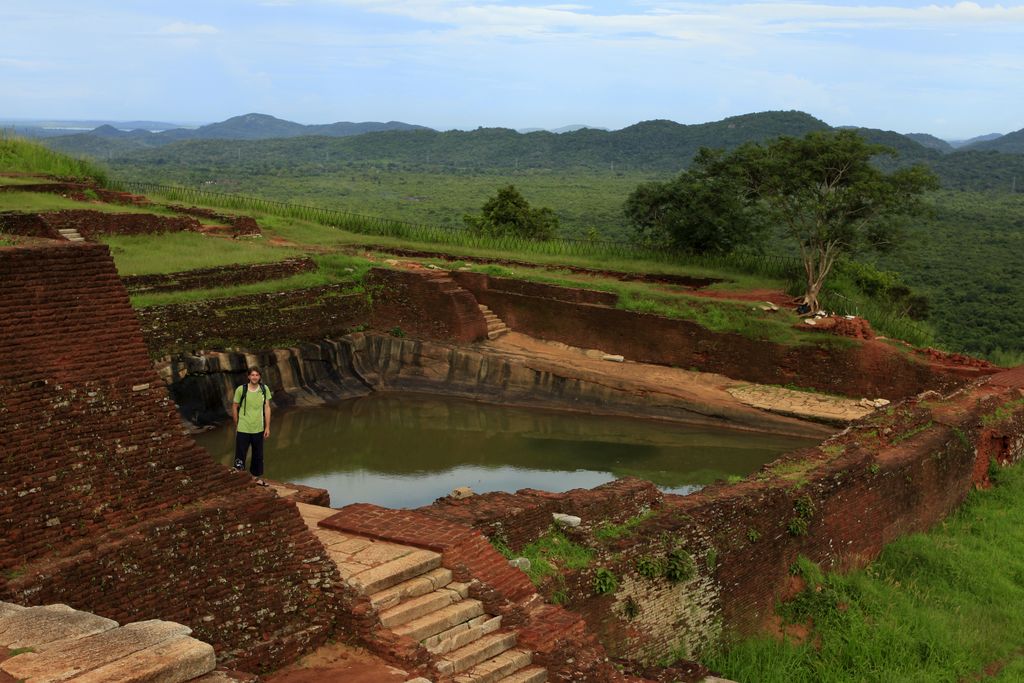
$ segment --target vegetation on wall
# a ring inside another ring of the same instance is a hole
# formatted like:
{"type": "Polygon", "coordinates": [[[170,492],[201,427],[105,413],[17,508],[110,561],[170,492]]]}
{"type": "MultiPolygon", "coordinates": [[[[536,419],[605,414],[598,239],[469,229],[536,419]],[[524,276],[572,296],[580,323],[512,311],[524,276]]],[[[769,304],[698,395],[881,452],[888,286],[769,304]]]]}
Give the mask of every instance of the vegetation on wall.
{"type": "Polygon", "coordinates": [[[966,505],[930,533],[907,536],[888,545],[876,561],[863,570],[844,575],[821,572],[812,562],[802,558],[792,569],[806,581],[807,590],[779,609],[784,622],[797,625],[807,636],[781,639],[767,637],[737,640],[703,659],[705,664],[731,680],[771,683],[838,683],[842,681],[876,680],[961,681],[970,680],[1017,681],[1024,672],[1024,613],[1019,607],[1024,597],[1024,465],[996,469],[996,487],[972,493],[966,505]]]}

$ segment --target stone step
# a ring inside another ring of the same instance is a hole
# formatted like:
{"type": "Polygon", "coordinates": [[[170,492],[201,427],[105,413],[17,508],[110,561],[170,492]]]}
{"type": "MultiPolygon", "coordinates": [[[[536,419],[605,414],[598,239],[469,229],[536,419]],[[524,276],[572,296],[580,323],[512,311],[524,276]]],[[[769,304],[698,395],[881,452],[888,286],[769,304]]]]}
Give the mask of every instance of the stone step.
{"type": "Polygon", "coordinates": [[[370,600],[371,606],[378,611],[392,608],[404,600],[427,594],[448,585],[452,579],[452,572],[448,569],[440,567],[371,595],[370,600]]]}
{"type": "Polygon", "coordinates": [[[499,319],[495,319],[487,322],[488,330],[495,330],[504,328],[508,329],[505,323],[499,319]]]}
{"type": "Polygon", "coordinates": [[[492,616],[487,613],[422,640],[422,644],[431,654],[441,655],[461,647],[499,629],[501,624],[501,616],[492,616]]]}
{"type": "Polygon", "coordinates": [[[495,683],[530,665],[532,661],[532,656],[530,652],[512,649],[504,652],[479,664],[454,678],[455,683],[495,683]]]}
{"type": "Polygon", "coordinates": [[[17,656],[3,663],[3,670],[18,679],[56,683],[103,667],[152,647],[167,645],[172,641],[187,639],[192,630],[188,627],[177,623],[158,620],[148,620],[127,625],[82,638],[68,638],[32,648],[32,652],[17,656]]]}
{"type": "Polygon", "coordinates": [[[395,606],[380,613],[379,618],[382,625],[386,628],[391,629],[434,612],[462,600],[462,597],[456,592],[443,588],[427,594],[409,599],[395,606]]]}
{"type": "Polygon", "coordinates": [[[441,563],[441,556],[437,553],[425,550],[418,550],[409,554],[364,571],[349,577],[348,582],[365,595],[372,595],[439,567],[441,563]]]}
{"type": "Polygon", "coordinates": [[[0,618],[0,647],[15,649],[27,647],[37,648],[48,643],[65,639],[83,637],[113,629],[118,626],[118,622],[89,613],[79,611],[61,603],[52,605],[20,608],[15,605],[6,607],[0,618]]]}
{"type": "Polygon", "coordinates": [[[516,643],[516,633],[507,631],[484,636],[468,644],[441,657],[436,666],[437,671],[444,675],[448,675],[465,671],[514,647],[516,643]]]}
{"type": "Polygon", "coordinates": [[[453,604],[393,629],[396,634],[409,636],[417,641],[422,641],[429,637],[447,630],[459,624],[484,614],[482,603],[477,600],[463,600],[453,604]]]}
{"type": "Polygon", "coordinates": [[[511,329],[507,327],[503,327],[505,328],[493,330],[488,332],[488,339],[492,340],[505,334],[511,331],[511,329]]]}
{"type": "Polygon", "coordinates": [[[548,676],[546,668],[531,666],[520,670],[509,676],[501,679],[497,683],[546,683],[548,676]]]}
{"type": "Polygon", "coordinates": [[[163,643],[132,654],[99,668],[73,678],[73,683],[153,683],[157,681],[161,683],[183,683],[213,671],[217,665],[213,646],[191,638],[182,638],[163,643]]]}

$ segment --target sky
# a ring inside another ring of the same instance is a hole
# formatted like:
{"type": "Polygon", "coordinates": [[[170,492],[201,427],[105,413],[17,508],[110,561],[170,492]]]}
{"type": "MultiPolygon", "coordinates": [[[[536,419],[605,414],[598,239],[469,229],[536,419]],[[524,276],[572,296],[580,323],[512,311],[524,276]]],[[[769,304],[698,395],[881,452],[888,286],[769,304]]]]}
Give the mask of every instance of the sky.
{"type": "Polygon", "coordinates": [[[679,2],[672,0],[581,0],[577,2],[425,0],[1,0],[0,5],[0,118],[150,120],[204,124],[253,111],[303,123],[398,120],[442,129],[488,126],[553,128],[574,123],[617,129],[650,118],[697,124],[755,111],[803,110],[833,125],[857,125],[957,139],[1024,129],[1024,2],[773,2],[679,2]]]}

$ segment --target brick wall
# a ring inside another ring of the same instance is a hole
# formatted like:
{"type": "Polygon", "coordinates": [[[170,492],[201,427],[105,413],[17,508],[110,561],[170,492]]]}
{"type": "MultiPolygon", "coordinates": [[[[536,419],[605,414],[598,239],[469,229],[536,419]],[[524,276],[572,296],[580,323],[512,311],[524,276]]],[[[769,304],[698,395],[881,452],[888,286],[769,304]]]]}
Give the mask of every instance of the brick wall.
{"type": "Polygon", "coordinates": [[[579,616],[557,606],[543,603],[525,574],[511,566],[483,535],[465,525],[426,514],[421,510],[392,510],[369,504],[353,504],[343,508],[335,515],[320,522],[324,527],[433,550],[442,554],[442,565],[453,570],[456,581],[471,581],[470,595],[481,601],[488,613],[502,616],[502,626],[517,628],[519,645],[534,652],[534,662],[546,667],[553,681],[584,681],[588,683],[612,683],[626,680],[608,662],[603,648],[579,616]]]}
{"type": "Polygon", "coordinates": [[[926,530],[957,508],[972,489],[986,486],[990,459],[1005,464],[1020,460],[1024,453],[1024,391],[1011,382],[980,383],[946,400],[909,401],[875,415],[817,448],[789,454],[736,485],[714,485],[688,497],[646,492],[638,481],[621,480],[590,491],[573,491],[561,494],[532,491],[477,497],[468,502],[443,500],[419,511],[423,514],[464,521],[491,535],[515,526],[540,499],[561,511],[583,516],[583,527],[567,531],[573,539],[598,551],[590,568],[569,573],[544,588],[548,593],[557,588],[569,597],[568,607],[582,615],[611,655],[651,663],[674,651],[696,655],[716,642],[724,629],[752,632],[772,623],[776,601],[793,596],[792,565],[801,554],[829,569],[845,570],[867,564],[888,543],[905,534],[926,530]],[[618,540],[601,541],[593,534],[603,521],[620,522],[647,506],[656,512],[618,540]],[[670,553],[679,551],[689,558],[690,572],[676,581],[646,571],[652,562],[664,563],[670,553]],[[594,582],[600,567],[613,573],[619,583],[613,593],[597,594],[594,582]]]}
{"type": "Polygon", "coordinates": [[[916,360],[880,342],[789,346],[744,337],[737,334],[712,332],[693,322],[572,301],[569,294],[536,296],[515,291],[500,278],[459,276],[460,281],[514,330],[540,338],[558,341],[582,348],[597,348],[640,362],[699,369],[749,381],[768,384],[794,384],[855,397],[884,397],[894,401],[926,390],[958,385],[964,381],[963,372],[972,377],[989,372],[982,369],[943,370],[916,360]]]}
{"type": "Polygon", "coordinates": [[[279,665],[331,635],[340,580],[318,541],[306,529],[293,504],[249,483],[248,477],[218,465],[180,429],[176,409],[150,363],[135,316],[106,247],[78,243],[49,247],[0,247],[0,427],[0,529],[0,597],[24,604],[60,602],[123,621],[163,618],[187,623],[199,638],[213,643],[221,660],[247,668],[279,665]]]}
{"type": "Polygon", "coordinates": [[[267,349],[303,341],[318,341],[325,338],[342,336],[365,324],[372,314],[366,295],[346,293],[352,286],[345,284],[316,287],[142,308],[138,314],[146,344],[153,356],[202,349],[226,349],[234,347],[267,349]]]}
{"type": "Polygon", "coordinates": [[[446,291],[429,279],[412,272],[374,268],[365,280],[366,294],[345,294],[350,285],[343,284],[143,308],[138,313],[147,345],[154,356],[206,349],[222,350],[232,348],[263,350],[304,342],[316,343],[328,338],[337,338],[368,326],[380,331],[394,331],[416,339],[470,342],[486,337],[486,322],[473,297],[466,290],[446,291]]]}
{"type": "Polygon", "coordinates": [[[210,288],[284,278],[305,272],[316,271],[317,265],[311,258],[294,258],[276,262],[225,266],[172,273],[130,276],[121,277],[129,293],[173,291],[210,288]]]}
{"type": "Polygon", "coordinates": [[[569,303],[581,303],[608,306],[615,306],[618,300],[618,295],[610,292],[556,286],[510,278],[504,278],[477,273],[456,271],[451,274],[456,281],[479,298],[482,293],[492,289],[498,291],[552,299],[569,303]]]}
{"type": "Polygon", "coordinates": [[[473,342],[486,338],[487,326],[476,300],[469,292],[460,288],[448,291],[431,279],[415,272],[374,268],[367,275],[366,286],[373,299],[373,311],[372,328],[379,330],[387,330],[397,327],[406,335],[418,339],[463,342],[473,342]]]}

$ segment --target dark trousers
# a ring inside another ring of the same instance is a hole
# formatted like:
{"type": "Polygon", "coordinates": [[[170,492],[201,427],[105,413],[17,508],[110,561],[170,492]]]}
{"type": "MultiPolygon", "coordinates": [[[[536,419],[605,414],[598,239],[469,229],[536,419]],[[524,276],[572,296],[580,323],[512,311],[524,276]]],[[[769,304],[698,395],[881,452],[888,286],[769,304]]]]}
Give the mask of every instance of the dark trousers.
{"type": "Polygon", "coordinates": [[[235,468],[241,470],[245,468],[246,457],[250,446],[252,450],[252,457],[250,469],[251,474],[256,477],[261,477],[263,474],[263,455],[264,435],[262,432],[256,433],[248,433],[236,432],[235,460],[235,468]]]}

